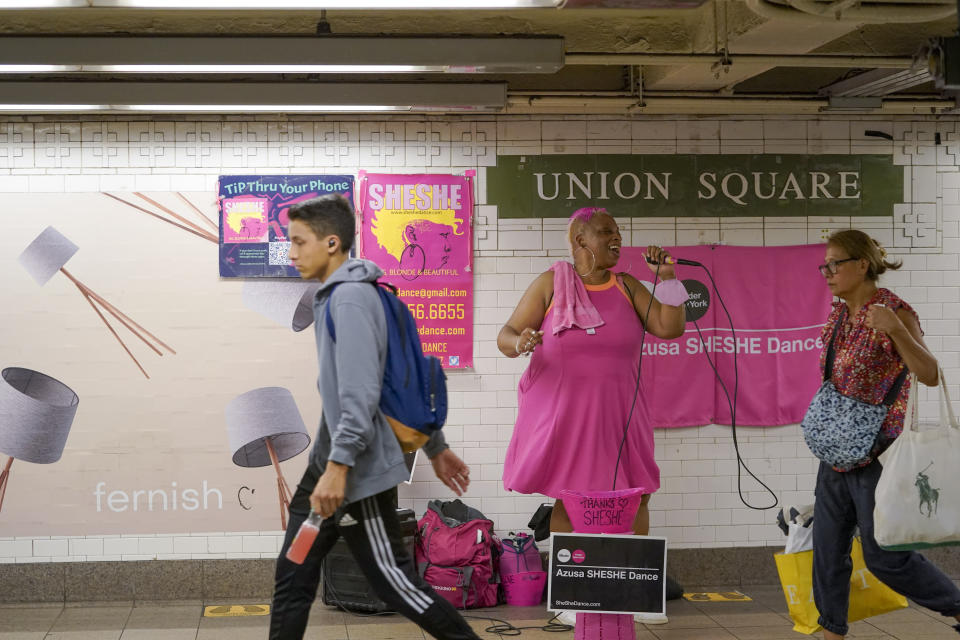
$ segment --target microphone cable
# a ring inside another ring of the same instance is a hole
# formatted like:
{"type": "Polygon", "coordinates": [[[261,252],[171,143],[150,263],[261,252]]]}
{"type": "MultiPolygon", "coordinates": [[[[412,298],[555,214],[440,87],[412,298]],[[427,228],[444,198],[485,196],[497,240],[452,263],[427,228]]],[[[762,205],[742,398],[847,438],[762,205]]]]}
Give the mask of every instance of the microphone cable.
{"type": "MultiPolygon", "coordinates": [[[[614,470],[611,491],[616,490],[617,476],[623,450],[629,427],[639,394],[643,353],[643,347],[647,332],[646,325],[649,320],[656,287],[656,283],[659,278],[661,263],[658,262],[656,271],[654,277],[653,285],[650,291],[650,298],[645,315],[641,322],[642,329],[640,345],[640,355],[638,360],[636,382],[632,403],[623,429],[623,433],[619,447],[614,470]]],[[[611,277],[617,277],[613,273],[611,277]]],[[[626,287],[625,280],[623,285],[626,287]]]]}
{"type": "Polygon", "coordinates": [[[769,486],[757,477],[747,466],[740,453],[736,429],[736,407],[738,395],[739,379],[737,361],[737,347],[735,330],[732,318],[723,300],[719,290],[712,275],[707,267],[700,263],[695,263],[706,273],[710,280],[720,305],[728,319],[734,344],[733,352],[734,386],[732,401],[728,389],[708,352],[704,338],[697,321],[692,321],[699,336],[704,355],[723,391],[726,398],[731,417],[731,433],[737,460],[737,487],[740,500],[748,508],[761,511],[776,508],[779,503],[778,497],[769,486]],[[743,478],[741,468],[757,481],[773,498],[773,505],[761,507],[750,504],[743,495],[742,482],[743,478]]]}
{"type": "MultiPolygon", "coordinates": [[[[710,280],[720,305],[728,319],[734,344],[733,355],[734,381],[734,390],[732,400],[728,389],[708,352],[704,338],[697,321],[692,321],[698,334],[704,355],[723,391],[726,398],[731,417],[731,432],[737,460],[737,487],[740,500],[747,507],[756,510],[766,510],[774,508],[779,505],[779,499],[769,486],[757,477],[745,463],[740,452],[736,429],[736,407],[739,385],[736,337],[733,321],[712,275],[708,268],[700,262],[684,260],[683,264],[702,268],[710,280]],[[743,475],[741,468],[757,481],[774,499],[773,505],[759,507],[749,503],[744,496],[742,486],[743,475]]],[[[636,384],[632,404],[625,423],[615,465],[611,490],[615,490],[619,466],[629,427],[639,394],[640,378],[642,368],[643,348],[647,331],[645,322],[643,322],[640,346],[640,356],[638,360],[636,384]]],[[[649,319],[661,264],[657,263],[653,286],[650,291],[650,299],[644,318],[649,319]]]]}

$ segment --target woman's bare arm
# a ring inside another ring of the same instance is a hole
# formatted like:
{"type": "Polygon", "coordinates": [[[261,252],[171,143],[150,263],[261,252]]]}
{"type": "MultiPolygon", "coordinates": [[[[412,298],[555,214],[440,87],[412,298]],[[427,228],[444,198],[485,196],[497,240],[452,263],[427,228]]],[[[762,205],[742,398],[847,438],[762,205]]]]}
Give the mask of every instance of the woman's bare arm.
{"type": "Polygon", "coordinates": [[[651,295],[647,288],[631,275],[624,273],[623,278],[633,299],[634,308],[647,330],[658,338],[667,339],[672,339],[683,335],[685,328],[685,311],[684,306],[673,306],[662,304],[654,296],[651,304],[651,295]],[[650,318],[646,318],[648,307],[650,318]]]}
{"type": "Polygon", "coordinates": [[[896,314],[904,327],[903,331],[894,331],[889,334],[908,369],[917,375],[917,379],[925,385],[934,386],[938,384],[938,364],[936,359],[924,343],[918,322],[910,312],[904,309],[899,309],[896,314]]]}
{"type": "Polygon", "coordinates": [[[509,319],[499,332],[497,342],[499,350],[508,357],[514,357],[530,351],[542,342],[539,331],[543,322],[548,306],[553,294],[553,271],[547,271],[538,276],[528,288],[509,319]],[[530,344],[530,348],[525,348],[526,344],[530,344]]]}

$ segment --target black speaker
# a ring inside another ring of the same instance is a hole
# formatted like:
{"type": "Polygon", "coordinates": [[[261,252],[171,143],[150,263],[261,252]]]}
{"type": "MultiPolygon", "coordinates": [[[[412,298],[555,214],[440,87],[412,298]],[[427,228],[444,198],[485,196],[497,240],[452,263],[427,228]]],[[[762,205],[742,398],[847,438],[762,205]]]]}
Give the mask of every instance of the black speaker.
{"type": "MultiPolygon", "coordinates": [[[[321,590],[322,602],[327,605],[336,606],[352,611],[375,613],[393,611],[375,593],[352,555],[346,542],[341,537],[322,562],[321,573],[322,577],[321,590]]],[[[417,521],[414,511],[410,509],[398,509],[397,514],[400,524],[404,543],[413,559],[417,521]]]]}

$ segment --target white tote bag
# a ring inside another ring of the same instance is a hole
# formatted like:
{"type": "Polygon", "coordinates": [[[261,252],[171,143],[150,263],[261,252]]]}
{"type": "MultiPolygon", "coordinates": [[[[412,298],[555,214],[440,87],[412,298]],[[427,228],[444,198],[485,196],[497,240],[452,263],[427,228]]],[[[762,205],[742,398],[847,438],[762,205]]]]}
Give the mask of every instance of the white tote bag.
{"type": "Polygon", "coordinates": [[[943,545],[960,544],[960,428],[954,415],[942,369],[939,373],[940,421],[938,427],[918,431],[916,379],[914,375],[904,422],[903,432],[879,458],[883,468],[875,494],[876,502],[874,513],[875,538],[882,548],[894,550],[919,549],[943,545]]]}

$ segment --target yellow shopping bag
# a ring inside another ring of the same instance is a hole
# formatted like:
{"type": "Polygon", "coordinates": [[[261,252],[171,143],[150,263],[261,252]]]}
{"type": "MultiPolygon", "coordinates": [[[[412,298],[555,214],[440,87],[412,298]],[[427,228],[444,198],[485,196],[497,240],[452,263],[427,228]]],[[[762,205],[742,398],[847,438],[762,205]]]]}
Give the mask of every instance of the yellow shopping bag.
{"type": "MultiPolygon", "coordinates": [[[[813,550],[799,553],[785,554],[781,553],[774,556],[790,615],[795,624],[792,630],[806,634],[813,634],[822,628],[818,623],[819,613],[814,602],[812,586],[813,550]]],[[[859,538],[854,538],[851,554],[853,565],[850,587],[850,600],[847,620],[851,622],[900,609],[908,606],[906,598],[898,594],[880,581],[866,568],[859,538]]]]}

